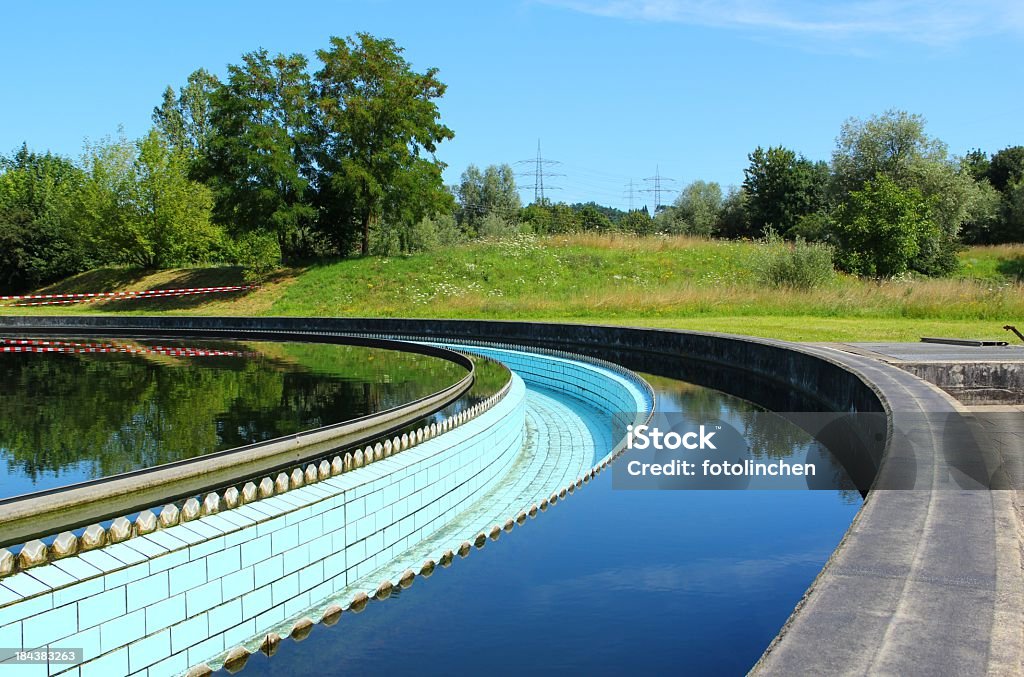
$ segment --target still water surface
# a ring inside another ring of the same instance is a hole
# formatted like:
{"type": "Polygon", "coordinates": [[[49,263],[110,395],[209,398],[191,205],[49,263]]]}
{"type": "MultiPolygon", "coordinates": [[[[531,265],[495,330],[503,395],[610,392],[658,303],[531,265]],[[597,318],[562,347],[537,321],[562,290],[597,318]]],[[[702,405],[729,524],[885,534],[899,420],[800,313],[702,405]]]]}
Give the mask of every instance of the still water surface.
{"type": "MultiPolygon", "coordinates": [[[[317,627],[304,642],[284,641],[273,659],[254,653],[242,674],[260,676],[365,674],[369,675],[526,674],[745,674],[768,645],[842,537],[862,501],[855,491],[624,491],[611,489],[611,473],[605,472],[571,498],[487,546],[403,590],[357,614],[346,612],[334,628],[317,627]]],[[[648,376],[656,391],[660,408],[729,420],[758,409],[744,400],[671,379],[648,376]]],[[[794,429],[792,455],[805,454],[814,442],[794,429]]],[[[774,457],[785,457],[784,450],[774,449],[774,457]]]]}
{"type": "Polygon", "coordinates": [[[183,459],[307,430],[392,408],[445,388],[465,376],[465,369],[442,358],[357,346],[283,342],[161,341],[98,338],[61,338],[62,343],[49,347],[61,352],[28,353],[11,351],[14,341],[0,342],[0,381],[0,498],[7,497],[183,459]],[[81,352],[105,350],[104,345],[137,352],[81,352]]]}

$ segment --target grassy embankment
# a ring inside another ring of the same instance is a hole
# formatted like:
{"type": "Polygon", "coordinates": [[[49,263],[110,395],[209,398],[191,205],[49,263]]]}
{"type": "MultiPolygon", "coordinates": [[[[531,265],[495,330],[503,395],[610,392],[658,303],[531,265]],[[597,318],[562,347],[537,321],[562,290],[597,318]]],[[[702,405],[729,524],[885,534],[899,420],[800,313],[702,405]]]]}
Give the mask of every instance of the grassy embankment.
{"type": "MultiPolygon", "coordinates": [[[[808,341],[865,340],[914,340],[927,335],[1012,339],[1001,327],[1005,324],[1024,325],[1024,245],[971,248],[961,254],[961,271],[951,279],[912,279],[878,282],[840,276],[826,285],[810,291],[765,287],[755,272],[759,244],[705,241],[679,237],[641,239],[622,236],[581,235],[469,244],[448,250],[394,258],[369,257],[284,270],[260,289],[241,296],[189,297],[40,308],[4,308],[0,312],[63,313],[93,312],[252,315],[385,316],[516,319],[637,325],[717,331],[808,341]]],[[[232,267],[155,272],[104,269],[85,273],[46,288],[41,293],[190,287],[238,283],[240,272],[232,267]]]]}

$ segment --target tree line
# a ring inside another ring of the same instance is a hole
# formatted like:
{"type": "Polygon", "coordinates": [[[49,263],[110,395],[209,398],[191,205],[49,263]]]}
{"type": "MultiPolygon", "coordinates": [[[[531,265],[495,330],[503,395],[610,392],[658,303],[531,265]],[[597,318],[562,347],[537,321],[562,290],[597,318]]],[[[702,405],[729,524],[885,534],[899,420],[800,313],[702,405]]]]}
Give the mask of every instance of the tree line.
{"type": "MultiPolygon", "coordinates": [[[[518,227],[540,233],[613,230],[642,234],[664,233],[723,238],[761,238],[824,243],[833,249],[837,266],[852,273],[884,278],[912,271],[927,275],[946,275],[957,267],[956,253],[964,244],[993,244],[1024,241],[1024,146],[1010,146],[991,155],[976,149],[961,157],[952,156],[943,142],[926,134],[923,117],[894,109],[864,120],[851,118],[841,127],[830,162],[810,160],[793,150],[782,147],[757,148],[749,154],[742,185],[723,190],[719,183],[696,180],[683,187],[673,204],[658,208],[653,215],[646,208],[625,212],[592,204],[535,204],[511,210],[498,198],[489,198],[479,170],[470,168],[456,191],[459,198],[458,223],[489,232],[518,227]]],[[[496,194],[499,183],[491,180],[490,194],[496,194]]],[[[483,176],[497,174],[497,168],[489,168],[483,176]]]]}
{"type": "Polygon", "coordinates": [[[26,145],[0,161],[0,288],[25,290],[95,266],[124,265],[148,268],[235,261],[257,276],[284,261],[370,251],[374,233],[386,228],[407,230],[431,215],[453,212],[455,201],[440,177],[444,166],[436,157],[437,145],[454,135],[441,121],[436,102],[446,91],[434,68],[416,72],[393,41],[361,33],[349,38],[332,37],[328,48],[316,51],[316,68],[303,54],[273,55],[262,49],[243,55],[240,63],[229,65],[224,81],[200,68],[178,90],[168,87],[153,114],[153,127],[142,139],[130,140],[121,135],[87,144],[79,160],[32,152],[26,145]]]}
{"type": "Polygon", "coordinates": [[[624,211],[590,202],[570,205],[545,201],[522,205],[510,166],[467,167],[457,185],[444,186],[437,147],[455,135],[441,120],[437,103],[447,89],[434,68],[416,72],[393,41],[361,33],[349,38],[335,38],[311,60],[302,54],[274,55],[262,49],[247,53],[220,78],[200,68],[179,88],[168,87],[153,112],[151,129],[140,140],[119,135],[87,143],[78,160],[30,150],[27,145],[0,159],[0,290],[27,290],[97,266],[132,266],[146,269],[222,263],[242,264],[249,276],[259,279],[281,264],[332,256],[406,253],[455,244],[471,238],[587,231],[620,231],[640,234],[675,233],[724,238],[776,237],[825,243],[835,251],[837,265],[853,273],[882,277],[913,271],[936,276],[952,271],[962,243],[1024,242],[1024,145],[1006,148],[990,155],[976,149],[960,159],[926,133],[923,117],[893,110],[865,120],[850,119],[841,129],[830,162],[812,161],[784,147],[757,148],[749,154],[742,185],[725,190],[715,182],[695,181],[684,187],[673,204],[661,208],[624,211]]]}

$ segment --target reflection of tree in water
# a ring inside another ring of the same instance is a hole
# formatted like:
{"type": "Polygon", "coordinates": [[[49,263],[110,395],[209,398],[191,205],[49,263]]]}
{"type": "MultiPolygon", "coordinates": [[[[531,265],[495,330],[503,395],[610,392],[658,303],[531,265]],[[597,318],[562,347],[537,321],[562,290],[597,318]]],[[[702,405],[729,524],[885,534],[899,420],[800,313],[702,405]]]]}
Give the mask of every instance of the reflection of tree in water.
{"type": "Polygon", "coordinates": [[[735,427],[743,435],[753,459],[785,459],[796,462],[814,463],[817,474],[815,478],[808,478],[808,484],[813,488],[839,488],[845,502],[854,503],[862,500],[846,471],[834,456],[804,428],[749,401],[709,388],[669,378],[647,374],[641,374],[657,391],[659,411],[684,411],[684,416],[694,424],[707,423],[718,419],[735,427]]]}
{"type": "Polygon", "coordinates": [[[12,469],[34,480],[43,473],[59,473],[72,468],[93,478],[164,463],[306,430],[398,405],[449,385],[465,373],[461,368],[441,359],[347,346],[305,346],[293,353],[289,347],[302,344],[253,344],[261,353],[270,346],[275,354],[268,359],[215,358],[194,360],[148,355],[6,354],[0,360],[0,377],[5,386],[0,392],[0,452],[12,469]]]}

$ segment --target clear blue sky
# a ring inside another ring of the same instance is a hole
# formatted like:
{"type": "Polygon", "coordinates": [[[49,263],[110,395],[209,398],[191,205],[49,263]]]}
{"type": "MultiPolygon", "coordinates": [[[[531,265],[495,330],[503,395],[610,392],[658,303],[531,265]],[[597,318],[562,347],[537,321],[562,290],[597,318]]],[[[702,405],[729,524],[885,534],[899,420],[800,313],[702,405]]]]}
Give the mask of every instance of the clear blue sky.
{"type": "MultiPolygon", "coordinates": [[[[263,47],[273,52],[312,52],[326,45],[329,37],[364,31],[396,40],[416,68],[437,67],[449,91],[440,104],[443,118],[457,136],[438,151],[451,184],[469,163],[483,165],[533,158],[540,138],[545,158],[562,161],[547,184],[562,187],[548,196],[570,202],[591,200],[624,208],[626,184],[659,173],[681,184],[700,178],[727,185],[741,183],[747,154],[753,147],[782,144],[815,159],[828,159],[842,121],[898,108],[926,116],[929,131],[959,155],[976,146],[990,152],[1024,142],[1024,81],[1019,74],[1024,55],[1024,3],[1019,0],[911,0],[839,2],[751,0],[495,0],[440,3],[388,0],[288,4],[279,2],[71,3],[22,3],[6,7],[0,54],[0,153],[22,144],[77,157],[84,139],[114,133],[120,124],[131,137],[142,135],[166,85],[180,86],[191,71],[202,66],[219,75],[244,52],[263,47]]],[[[521,177],[524,199],[532,199],[532,177],[521,177]]],[[[651,196],[636,195],[637,204],[654,203],[651,196]]]]}

